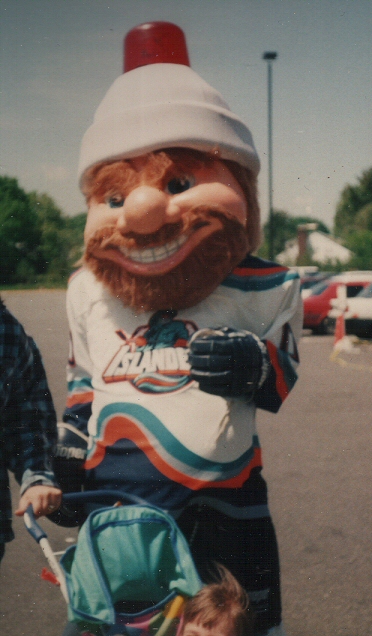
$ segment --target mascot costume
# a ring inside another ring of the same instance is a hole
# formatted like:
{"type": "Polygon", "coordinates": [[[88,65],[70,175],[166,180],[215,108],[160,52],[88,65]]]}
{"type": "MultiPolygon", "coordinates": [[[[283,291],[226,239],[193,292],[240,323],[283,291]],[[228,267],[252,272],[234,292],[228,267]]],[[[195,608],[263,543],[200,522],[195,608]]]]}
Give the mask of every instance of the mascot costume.
{"type": "Polygon", "coordinates": [[[284,267],[252,256],[259,244],[260,224],[256,185],[259,161],[249,129],[230,109],[220,94],[191,70],[183,32],[173,24],[161,22],[137,26],[125,38],[125,70],[106,93],[82,142],[79,171],[80,185],[88,204],[83,267],[70,278],[67,299],[71,346],[68,374],[69,395],[55,460],[62,487],[72,490],[83,475],[85,489],[116,488],[138,495],[173,514],[189,542],[196,565],[203,579],[214,561],[224,564],[247,590],[256,615],[256,634],[285,634],[281,625],[279,562],[275,534],[268,507],[255,414],[258,407],[276,413],[296,381],[297,354],[296,341],[303,325],[298,275],[284,267]]]}

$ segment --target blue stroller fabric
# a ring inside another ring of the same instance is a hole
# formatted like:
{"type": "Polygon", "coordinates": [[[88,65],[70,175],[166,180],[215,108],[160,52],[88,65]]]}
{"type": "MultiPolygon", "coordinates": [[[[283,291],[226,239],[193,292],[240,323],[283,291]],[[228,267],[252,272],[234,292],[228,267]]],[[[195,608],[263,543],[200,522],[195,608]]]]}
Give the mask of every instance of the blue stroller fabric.
{"type": "MultiPolygon", "coordinates": [[[[100,625],[133,624],[146,622],[146,616],[154,616],[163,611],[179,595],[189,597],[195,595],[202,586],[186,541],[174,520],[162,510],[149,505],[129,505],[100,509],[92,512],[80,530],[77,544],[66,551],[60,563],[65,575],[69,598],[68,614],[71,621],[82,621],[100,625]],[[118,610],[118,602],[144,602],[145,609],[134,613],[118,610]]],[[[157,633],[155,630],[141,633],[157,633]]]]}

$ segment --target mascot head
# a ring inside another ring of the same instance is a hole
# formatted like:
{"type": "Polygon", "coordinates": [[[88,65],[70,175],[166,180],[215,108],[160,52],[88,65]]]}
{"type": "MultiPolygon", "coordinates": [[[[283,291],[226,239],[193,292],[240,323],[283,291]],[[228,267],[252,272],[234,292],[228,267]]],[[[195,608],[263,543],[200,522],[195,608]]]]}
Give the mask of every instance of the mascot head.
{"type": "Polygon", "coordinates": [[[129,32],[125,40],[125,72],[112,85],[98,108],[92,125],[85,134],[82,145],[79,168],[80,185],[88,203],[88,216],[85,231],[85,263],[112,293],[137,311],[186,308],[195,305],[209,295],[247,254],[258,247],[260,232],[260,225],[256,183],[259,161],[250,132],[243,122],[233,114],[221,95],[199,77],[189,66],[187,50],[183,32],[173,24],[160,22],[141,25],[129,32]]]}

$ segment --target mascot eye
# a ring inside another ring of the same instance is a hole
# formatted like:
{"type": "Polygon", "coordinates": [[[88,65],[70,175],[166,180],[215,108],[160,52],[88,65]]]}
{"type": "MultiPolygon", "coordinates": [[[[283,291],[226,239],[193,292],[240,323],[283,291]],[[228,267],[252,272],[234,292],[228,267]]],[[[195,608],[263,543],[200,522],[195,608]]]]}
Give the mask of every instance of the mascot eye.
{"type": "Polygon", "coordinates": [[[177,178],[171,179],[168,183],[166,187],[166,192],[172,195],[179,194],[189,189],[194,186],[195,182],[194,177],[186,176],[188,177],[177,178]]]}
{"type": "Polygon", "coordinates": [[[107,201],[110,208],[119,208],[123,206],[124,204],[124,198],[119,195],[115,195],[115,196],[110,197],[107,201]]]}

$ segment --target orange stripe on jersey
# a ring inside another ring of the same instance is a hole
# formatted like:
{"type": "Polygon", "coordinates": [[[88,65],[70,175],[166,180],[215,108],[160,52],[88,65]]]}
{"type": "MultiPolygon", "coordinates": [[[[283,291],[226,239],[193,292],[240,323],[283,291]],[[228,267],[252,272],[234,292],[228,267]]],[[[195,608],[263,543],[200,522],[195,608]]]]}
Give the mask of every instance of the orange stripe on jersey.
{"type": "Polygon", "coordinates": [[[112,445],[120,439],[126,438],[134,442],[138,448],[140,448],[154,466],[164,475],[172,481],[180,484],[192,490],[199,490],[206,487],[234,488],[241,487],[248,478],[253,467],[257,466],[261,466],[261,448],[256,448],[252,459],[239,475],[225,480],[211,482],[195,478],[179,471],[168,464],[155,450],[150,443],[146,436],[129,418],[117,415],[113,417],[106,425],[104,433],[104,439],[96,441],[96,446],[92,456],[87,459],[84,465],[85,470],[92,469],[99,465],[104,458],[106,451],[106,446],[112,445]]]}
{"type": "Polygon", "coordinates": [[[282,401],[283,402],[288,395],[290,390],[287,384],[285,379],[283,370],[281,367],[279,362],[277,348],[269,341],[267,341],[266,344],[270,358],[272,364],[275,370],[276,374],[276,389],[282,401]]]}
{"type": "Polygon", "coordinates": [[[251,470],[256,467],[262,467],[262,455],[261,448],[255,448],[253,458],[240,474],[235,477],[230,479],[212,482],[203,482],[203,488],[240,488],[245,482],[249,478],[251,470]]]}
{"type": "Polygon", "coordinates": [[[86,404],[92,402],[94,397],[94,393],[92,392],[87,392],[83,393],[76,393],[67,398],[66,404],[68,408],[70,408],[78,404],[86,404]]]}

